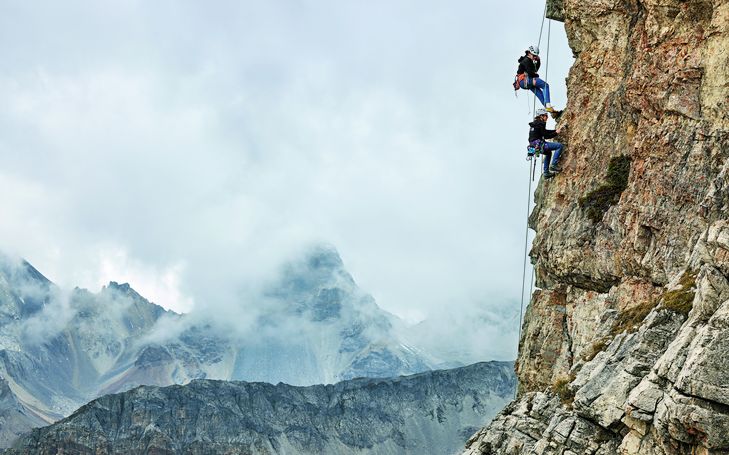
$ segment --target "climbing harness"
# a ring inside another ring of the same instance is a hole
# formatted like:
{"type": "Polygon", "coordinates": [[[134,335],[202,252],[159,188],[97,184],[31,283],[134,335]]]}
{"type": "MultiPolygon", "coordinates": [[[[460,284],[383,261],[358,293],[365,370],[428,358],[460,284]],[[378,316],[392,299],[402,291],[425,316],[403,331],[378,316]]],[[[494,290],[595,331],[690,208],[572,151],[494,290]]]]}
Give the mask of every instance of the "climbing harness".
{"type": "MultiPolygon", "coordinates": [[[[515,92],[515,96],[517,91],[522,87],[522,82],[523,82],[528,79],[526,73],[516,74],[515,79],[513,85],[515,92]]],[[[523,88],[527,89],[529,87],[523,87],[523,88]]]]}
{"type": "Polygon", "coordinates": [[[527,160],[531,160],[532,158],[541,156],[544,150],[545,141],[540,139],[541,140],[536,140],[529,143],[527,147],[527,160]]]}

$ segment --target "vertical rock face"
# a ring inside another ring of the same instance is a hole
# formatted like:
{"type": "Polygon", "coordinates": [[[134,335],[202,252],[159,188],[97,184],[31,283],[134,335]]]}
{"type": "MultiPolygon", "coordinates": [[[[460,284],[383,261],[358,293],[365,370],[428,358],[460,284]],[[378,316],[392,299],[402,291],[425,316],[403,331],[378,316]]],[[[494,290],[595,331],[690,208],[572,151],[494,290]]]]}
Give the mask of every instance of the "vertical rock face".
{"type": "Polygon", "coordinates": [[[534,293],[524,321],[517,368],[521,395],[492,424],[469,440],[467,454],[729,454],[729,194],[729,0],[687,0],[600,0],[589,2],[566,0],[551,5],[552,17],[563,15],[570,43],[576,59],[568,78],[568,104],[562,122],[567,150],[563,161],[564,173],[538,188],[530,223],[537,233],[531,254],[540,290],[534,293]]]}

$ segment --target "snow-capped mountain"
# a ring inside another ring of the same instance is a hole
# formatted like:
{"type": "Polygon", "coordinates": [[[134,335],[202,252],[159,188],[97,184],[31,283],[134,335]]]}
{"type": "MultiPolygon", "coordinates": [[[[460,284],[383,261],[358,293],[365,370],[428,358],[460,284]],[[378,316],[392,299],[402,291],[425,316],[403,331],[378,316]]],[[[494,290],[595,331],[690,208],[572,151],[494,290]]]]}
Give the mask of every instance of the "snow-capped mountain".
{"type": "Polygon", "coordinates": [[[282,270],[279,278],[265,288],[252,332],[239,333],[214,318],[172,313],[144,299],[127,284],[111,283],[96,294],[79,288],[65,293],[27,263],[0,256],[0,377],[8,400],[0,400],[0,418],[12,420],[15,429],[0,442],[6,444],[19,432],[43,421],[50,422],[68,414],[93,398],[143,385],[185,384],[193,379],[213,379],[282,382],[297,385],[329,383],[356,377],[389,377],[429,370],[434,363],[428,356],[406,345],[395,328],[398,324],[396,318],[378,307],[372,297],[359,289],[334,248],[316,247],[300,260],[289,263],[282,270]]]}

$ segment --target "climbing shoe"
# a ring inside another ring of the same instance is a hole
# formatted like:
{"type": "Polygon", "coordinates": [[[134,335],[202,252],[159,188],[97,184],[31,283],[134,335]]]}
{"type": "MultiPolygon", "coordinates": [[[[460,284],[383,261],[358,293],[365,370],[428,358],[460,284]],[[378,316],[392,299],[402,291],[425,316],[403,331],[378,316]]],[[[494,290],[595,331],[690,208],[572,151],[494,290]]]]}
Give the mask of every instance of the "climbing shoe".
{"type": "Polygon", "coordinates": [[[554,174],[560,173],[563,170],[557,165],[550,165],[548,171],[549,173],[554,174]]]}
{"type": "Polygon", "coordinates": [[[544,172],[543,175],[545,179],[550,179],[554,177],[555,177],[556,174],[548,171],[546,172],[544,172]]]}
{"type": "Polygon", "coordinates": [[[559,110],[559,111],[552,109],[550,112],[551,115],[554,120],[558,120],[561,116],[563,112],[563,110],[559,110]]]}

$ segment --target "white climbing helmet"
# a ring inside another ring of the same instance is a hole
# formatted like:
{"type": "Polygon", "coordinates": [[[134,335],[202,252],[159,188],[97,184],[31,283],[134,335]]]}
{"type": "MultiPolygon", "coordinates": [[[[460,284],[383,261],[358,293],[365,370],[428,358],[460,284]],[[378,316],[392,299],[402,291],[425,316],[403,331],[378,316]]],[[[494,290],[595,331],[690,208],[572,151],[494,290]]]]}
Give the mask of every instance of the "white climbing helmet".
{"type": "Polygon", "coordinates": [[[544,115],[548,115],[548,111],[547,110],[543,108],[538,108],[535,113],[535,117],[539,117],[544,115]]]}
{"type": "Polygon", "coordinates": [[[531,53],[535,55],[539,55],[539,47],[537,46],[531,46],[526,50],[531,53]]]}

